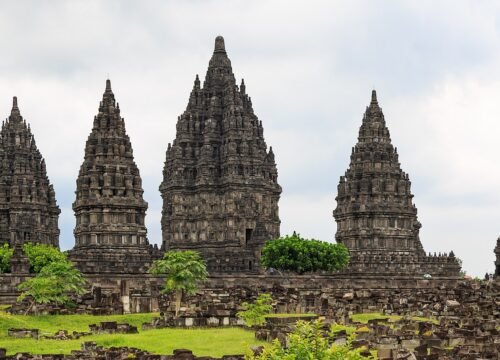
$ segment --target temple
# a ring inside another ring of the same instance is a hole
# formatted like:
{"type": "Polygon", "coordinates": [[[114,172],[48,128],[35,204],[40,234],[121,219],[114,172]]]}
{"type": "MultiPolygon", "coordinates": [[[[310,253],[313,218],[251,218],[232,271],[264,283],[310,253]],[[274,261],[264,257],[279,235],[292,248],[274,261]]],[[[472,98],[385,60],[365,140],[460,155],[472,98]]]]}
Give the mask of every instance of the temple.
{"type": "Polygon", "coordinates": [[[280,222],[278,208],[281,189],[277,181],[277,169],[272,148],[268,149],[264,139],[262,123],[254,113],[251,98],[247,95],[244,80],[238,88],[227,53],[223,38],[219,35],[215,41],[215,48],[202,86],[197,75],[185,112],[178,118],[175,141],[168,145],[160,190],[163,199],[162,224],[163,250],[192,249],[202,252],[210,272],[252,272],[259,268],[260,251],[266,241],[279,237],[280,222]]]}
{"type": "Polygon", "coordinates": [[[495,275],[496,277],[500,277],[500,236],[497,240],[497,242],[494,252],[496,256],[495,267],[495,275]]]}
{"type": "Polygon", "coordinates": [[[351,260],[346,272],[353,274],[422,275],[427,274],[433,276],[457,276],[460,267],[453,253],[427,256],[419,239],[419,232],[421,225],[417,217],[417,209],[413,203],[413,198],[409,176],[401,169],[396,148],[392,145],[390,135],[381,109],[377,100],[376,92],[373,90],[370,104],[367,108],[359,131],[358,142],[352,150],[349,167],[338,184],[337,207],[333,213],[337,226],[336,241],[347,246],[350,252],[351,260]]]}
{"type": "Polygon", "coordinates": [[[84,159],[80,169],[77,181],[76,199],[72,206],[76,216],[75,239],[75,246],[70,253],[70,257],[84,273],[145,273],[152,260],[152,255],[155,249],[148,243],[145,217],[148,204],[143,198],[142,182],[138,168],[134,161],[132,147],[129,137],[126,133],[124,120],[120,115],[120,109],[111,88],[111,82],[107,80],[104,94],[99,106],[99,112],[94,118],[93,127],[86,143],[84,159]]]}
{"type": "Polygon", "coordinates": [[[45,162],[36,145],[34,137],[29,126],[20,114],[16,97],[14,97],[10,117],[3,123],[0,135],[0,245],[8,243],[11,248],[28,242],[59,246],[59,236],[58,219],[60,210],[56,202],[54,190],[48,179],[45,162]]]}

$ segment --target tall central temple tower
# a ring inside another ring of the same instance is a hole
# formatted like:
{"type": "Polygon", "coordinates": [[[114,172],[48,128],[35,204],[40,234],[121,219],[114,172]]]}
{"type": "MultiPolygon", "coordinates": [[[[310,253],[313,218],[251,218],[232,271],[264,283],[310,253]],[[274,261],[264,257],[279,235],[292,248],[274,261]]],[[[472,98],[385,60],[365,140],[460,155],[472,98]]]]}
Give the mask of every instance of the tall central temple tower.
{"type": "Polygon", "coordinates": [[[215,47],[202,87],[197,75],[185,112],[178,118],[176,139],[168,146],[160,191],[163,199],[162,224],[163,249],[192,249],[200,251],[207,262],[208,269],[213,272],[254,271],[258,268],[261,248],[266,241],[279,237],[279,222],[278,205],[281,189],[277,181],[277,169],[272,148],[268,149],[264,140],[262,123],[254,113],[251,100],[246,91],[244,82],[238,87],[227,55],[223,38],[219,35],[215,41],[215,47]]]}
{"type": "Polygon", "coordinates": [[[7,121],[3,123],[0,135],[0,245],[7,243],[11,246],[19,245],[28,242],[47,244],[55,247],[59,247],[59,237],[58,218],[60,210],[56,203],[54,190],[48,179],[45,162],[36,145],[34,137],[29,126],[20,114],[16,97],[14,97],[11,113],[7,121]]]}
{"type": "Polygon", "coordinates": [[[347,271],[351,273],[376,274],[436,275],[447,276],[457,276],[460,268],[454,255],[426,256],[419,238],[420,223],[417,218],[417,209],[413,203],[413,198],[409,176],[401,169],[396,148],[392,145],[390,135],[381,109],[378,103],[375,90],[373,91],[370,104],[367,108],[359,131],[358,142],[352,150],[349,167],[338,184],[337,206],[333,214],[337,223],[336,241],[345,244],[350,251],[351,260],[347,271]]]}
{"type": "Polygon", "coordinates": [[[71,253],[70,257],[84,273],[144,273],[151,260],[151,247],[148,242],[145,224],[145,216],[148,205],[143,198],[142,182],[138,168],[134,160],[130,139],[126,133],[124,120],[120,114],[120,109],[111,89],[111,82],[107,80],[104,94],[99,106],[98,115],[94,117],[93,127],[86,144],[84,160],[77,180],[76,199],[72,206],[76,216],[75,239],[75,246],[71,253]]]}

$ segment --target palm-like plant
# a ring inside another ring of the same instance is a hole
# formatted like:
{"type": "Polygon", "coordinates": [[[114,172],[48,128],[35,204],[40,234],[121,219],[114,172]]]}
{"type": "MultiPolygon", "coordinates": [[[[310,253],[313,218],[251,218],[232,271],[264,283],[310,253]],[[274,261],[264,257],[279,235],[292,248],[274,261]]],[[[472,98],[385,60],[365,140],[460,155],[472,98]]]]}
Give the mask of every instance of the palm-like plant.
{"type": "Polygon", "coordinates": [[[17,301],[22,301],[27,297],[31,297],[31,302],[25,313],[29,312],[35,303],[40,304],[51,303],[67,305],[72,303],[71,296],[85,293],[86,282],[81,273],[69,260],[58,260],[45,265],[35,277],[29,279],[18,285],[18,289],[22,292],[17,301]]]}
{"type": "Polygon", "coordinates": [[[193,295],[196,291],[200,282],[205,281],[208,275],[205,263],[198,252],[189,250],[184,251],[169,251],[165,253],[163,259],[155,261],[150,269],[150,273],[157,275],[165,275],[165,284],[162,293],[166,293],[175,292],[175,316],[178,316],[182,298],[183,292],[189,295],[193,295]]]}

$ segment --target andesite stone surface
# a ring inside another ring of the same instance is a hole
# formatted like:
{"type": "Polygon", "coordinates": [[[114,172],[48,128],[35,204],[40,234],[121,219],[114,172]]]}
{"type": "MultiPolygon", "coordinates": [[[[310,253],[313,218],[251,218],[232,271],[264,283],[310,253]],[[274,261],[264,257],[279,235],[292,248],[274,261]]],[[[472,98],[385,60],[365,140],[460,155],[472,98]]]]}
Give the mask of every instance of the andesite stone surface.
{"type": "Polygon", "coordinates": [[[84,160],[77,180],[76,199],[72,206],[76,216],[75,239],[75,247],[70,253],[70,257],[84,273],[144,273],[154,257],[159,256],[158,251],[148,243],[147,232],[144,221],[148,204],[143,198],[142,182],[138,168],[134,160],[132,146],[125,129],[125,123],[111,88],[111,82],[107,80],[104,94],[99,106],[99,113],[95,116],[92,130],[86,143],[84,160]]]}
{"type": "Polygon", "coordinates": [[[420,223],[417,217],[417,209],[413,202],[409,177],[401,168],[397,149],[392,144],[388,129],[374,89],[370,104],[367,108],[359,131],[358,142],[352,149],[349,168],[338,184],[337,206],[333,214],[337,224],[336,242],[346,245],[350,252],[351,260],[346,272],[353,273],[371,273],[386,274],[391,273],[443,275],[458,275],[460,267],[453,253],[426,256],[419,238],[420,223]]]}
{"type": "Polygon", "coordinates": [[[163,249],[192,249],[201,252],[206,261],[210,272],[252,272],[259,268],[260,251],[266,241],[280,237],[278,206],[281,189],[277,181],[277,171],[274,153],[265,143],[262,123],[255,114],[243,80],[238,88],[226,50],[223,38],[219,35],[215,41],[215,48],[202,86],[197,75],[185,111],[178,119],[175,141],[168,146],[160,191],[163,199],[162,223],[163,249]]]}
{"type": "Polygon", "coordinates": [[[500,236],[497,240],[497,242],[494,252],[496,254],[495,269],[495,275],[496,277],[500,277],[500,236]]]}
{"type": "Polygon", "coordinates": [[[14,97],[11,113],[7,120],[3,122],[0,134],[0,245],[7,244],[12,247],[28,242],[45,244],[59,247],[59,236],[58,219],[60,210],[56,202],[54,190],[47,175],[45,161],[37,147],[30,127],[22,117],[19,109],[16,96],[14,97]]]}

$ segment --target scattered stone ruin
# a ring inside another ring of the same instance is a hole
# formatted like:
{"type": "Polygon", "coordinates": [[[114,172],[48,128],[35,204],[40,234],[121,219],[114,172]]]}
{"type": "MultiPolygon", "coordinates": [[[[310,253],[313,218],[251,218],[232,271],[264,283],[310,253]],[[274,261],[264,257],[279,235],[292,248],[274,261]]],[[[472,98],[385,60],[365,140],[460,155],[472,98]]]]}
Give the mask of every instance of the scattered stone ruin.
{"type": "Polygon", "coordinates": [[[47,355],[35,355],[27,353],[20,353],[10,356],[6,356],[6,349],[0,348],[0,360],[18,360],[22,359],[45,360],[78,359],[86,360],[91,359],[108,359],[119,360],[126,359],[149,360],[159,359],[166,360],[244,360],[244,355],[227,355],[217,358],[207,356],[199,357],[193,355],[192,351],[185,349],[178,349],[174,350],[172,355],[159,355],[155,354],[135,348],[122,347],[118,348],[116,347],[106,348],[99,346],[94,342],[83,342],[81,350],[74,350],[68,355],[59,354],[47,355]]]}
{"type": "Polygon", "coordinates": [[[280,222],[278,211],[278,205],[281,189],[277,182],[277,170],[272,147],[268,150],[264,139],[262,123],[254,113],[251,98],[247,95],[244,80],[238,88],[227,54],[223,38],[219,35],[215,41],[215,48],[202,86],[197,75],[185,112],[178,118],[176,139],[168,145],[162,183],[160,189],[163,200],[162,222],[163,246],[164,250],[179,249],[195,249],[203,254],[210,272],[253,272],[259,269],[260,251],[266,241],[278,238],[280,222]]]}
{"type": "Polygon", "coordinates": [[[94,118],[93,128],[86,143],[84,161],[81,166],[77,182],[76,199],[72,206],[76,216],[75,239],[75,246],[69,255],[71,259],[83,273],[105,273],[145,273],[154,258],[159,256],[158,251],[148,243],[145,219],[147,204],[143,197],[142,182],[138,168],[134,161],[131,143],[125,129],[125,123],[111,88],[110,80],[107,80],[104,94],[99,106],[99,112],[94,118]]]}
{"type": "Polygon", "coordinates": [[[115,321],[110,321],[106,322],[102,322],[98,325],[94,324],[89,325],[90,332],[94,334],[113,334],[117,333],[124,334],[131,334],[138,333],[137,327],[124,323],[118,323],[115,321]]]}
{"type": "Polygon", "coordinates": [[[351,257],[349,266],[344,272],[357,276],[361,274],[396,274],[435,275],[457,276],[460,270],[460,266],[453,253],[436,256],[427,256],[419,239],[419,231],[421,225],[417,218],[417,209],[413,202],[409,177],[401,168],[397,149],[392,145],[390,136],[382,110],[378,104],[376,92],[373,90],[370,104],[367,108],[359,131],[358,142],[352,149],[350,165],[338,184],[337,206],[333,214],[337,224],[336,241],[347,246],[351,257]]]}
{"type": "Polygon", "coordinates": [[[39,329],[35,329],[17,328],[9,328],[8,331],[7,335],[11,337],[18,338],[31,338],[38,339],[39,337],[39,329]]]}
{"type": "Polygon", "coordinates": [[[7,243],[12,247],[29,242],[46,244],[59,247],[59,237],[58,218],[60,210],[56,202],[54,190],[47,175],[45,161],[37,147],[30,126],[21,116],[16,96],[14,97],[11,113],[7,120],[3,122],[0,134],[0,245],[7,243]]]}

